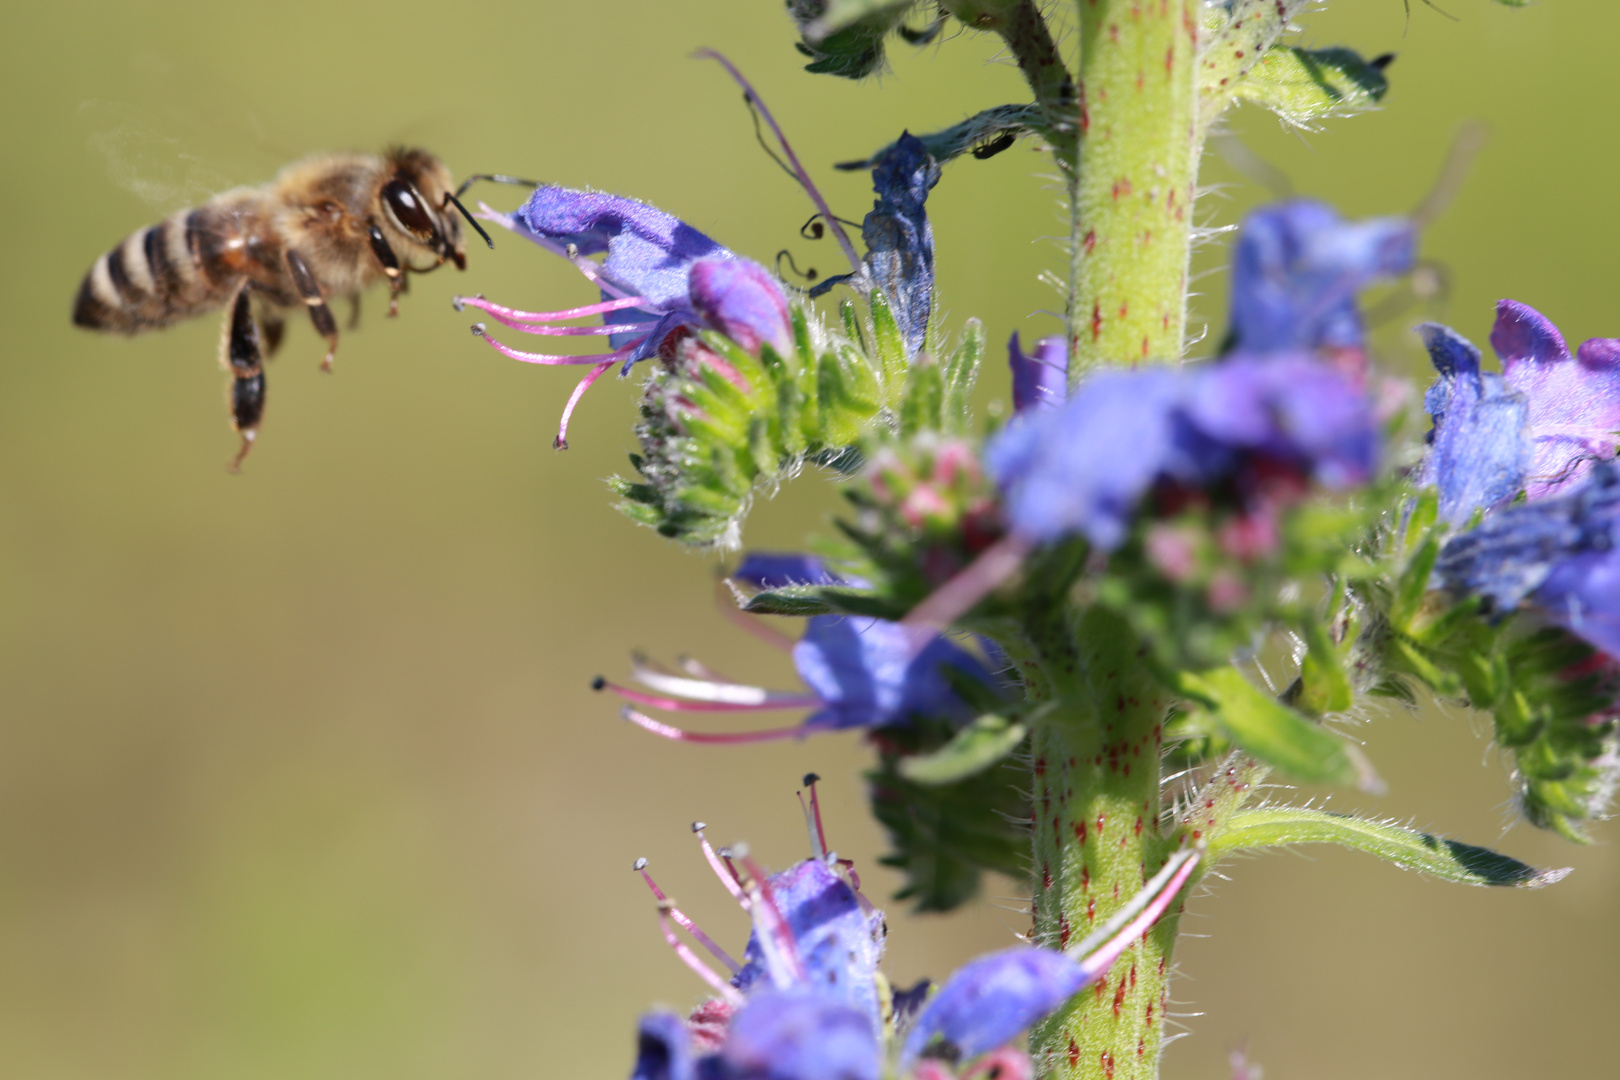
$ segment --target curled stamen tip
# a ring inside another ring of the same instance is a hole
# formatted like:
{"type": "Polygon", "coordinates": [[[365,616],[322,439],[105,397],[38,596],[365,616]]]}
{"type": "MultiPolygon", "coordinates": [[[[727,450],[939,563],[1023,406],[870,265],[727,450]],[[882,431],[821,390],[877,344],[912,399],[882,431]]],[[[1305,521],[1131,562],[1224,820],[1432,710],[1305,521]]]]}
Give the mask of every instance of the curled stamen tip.
{"type": "Polygon", "coordinates": [[[701,821],[694,821],[691,826],[692,833],[702,833],[707,827],[706,823],[701,821]]]}
{"type": "Polygon", "coordinates": [[[809,787],[820,781],[819,775],[813,772],[810,772],[805,774],[802,780],[802,786],[809,787]]]}
{"type": "Polygon", "coordinates": [[[553,446],[553,450],[569,450],[569,444],[567,440],[560,435],[554,437],[553,446]]]}
{"type": "Polygon", "coordinates": [[[452,297],[452,309],[458,313],[464,310],[465,302],[466,298],[460,295],[452,297]]]}
{"type": "Polygon", "coordinates": [[[607,682],[604,676],[598,675],[591,680],[590,686],[593,691],[601,691],[606,687],[607,682]]]}
{"type": "Polygon", "coordinates": [[[644,870],[648,864],[648,860],[644,857],[638,857],[633,863],[632,870],[638,872],[644,870]]]}
{"type": "Polygon", "coordinates": [[[733,855],[733,850],[730,846],[717,849],[717,855],[723,858],[730,859],[733,855]]]}
{"type": "Polygon", "coordinates": [[[471,325],[470,329],[473,335],[481,338],[486,336],[487,330],[486,324],[482,322],[478,322],[471,325]]]}

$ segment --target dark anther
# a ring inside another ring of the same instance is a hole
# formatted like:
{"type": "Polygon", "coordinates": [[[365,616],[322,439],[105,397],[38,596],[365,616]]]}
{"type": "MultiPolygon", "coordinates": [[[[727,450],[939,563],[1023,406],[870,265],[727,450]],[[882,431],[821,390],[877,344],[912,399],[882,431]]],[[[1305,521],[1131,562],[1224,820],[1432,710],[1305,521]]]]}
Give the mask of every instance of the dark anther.
{"type": "Polygon", "coordinates": [[[1013,146],[1016,139],[1015,133],[1011,131],[1005,131],[986,141],[974,146],[971,150],[972,155],[975,159],[984,160],[999,154],[1013,146]]]}
{"type": "Polygon", "coordinates": [[[452,297],[452,308],[458,313],[464,310],[464,298],[459,296],[452,297]]]}
{"type": "Polygon", "coordinates": [[[487,327],[485,323],[479,322],[471,325],[470,329],[474,336],[483,337],[486,335],[487,327]]]}
{"type": "Polygon", "coordinates": [[[819,240],[825,235],[825,224],[820,220],[821,216],[819,212],[805,222],[799,231],[801,236],[808,240],[819,240]]]}
{"type": "Polygon", "coordinates": [[[648,860],[644,857],[640,857],[635,860],[632,867],[633,871],[643,871],[648,864],[648,860]]]}
{"type": "Polygon", "coordinates": [[[598,674],[591,682],[591,688],[595,691],[600,691],[604,689],[606,685],[606,678],[598,674]]]}
{"type": "Polygon", "coordinates": [[[803,786],[810,786],[820,781],[819,775],[813,772],[805,774],[802,781],[803,786]]]}
{"type": "Polygon", "coordinates": [[[819,276],[819,272],[812,267],[802,271],[798,268],[791,254],[786,248],[776,254],[776,270],[779,277],[783,277],[781,265],[785,258],[793,274],[803,277],[807,281],[814,282],[819,276]]]}
{"type": "Polygon", "coordinates": [[[1386,69],[1396,58],[1396,54],[1392,53],[1386,53],[1378,56],[1369,61],[1369,66],[1381,71],[1386,69]]]}
{"type": "Polygon", "coordinates": [[[706,823],[699,821],[693,821],[691,828],[694,833],[699,833],[706,829],[706,823]]]}

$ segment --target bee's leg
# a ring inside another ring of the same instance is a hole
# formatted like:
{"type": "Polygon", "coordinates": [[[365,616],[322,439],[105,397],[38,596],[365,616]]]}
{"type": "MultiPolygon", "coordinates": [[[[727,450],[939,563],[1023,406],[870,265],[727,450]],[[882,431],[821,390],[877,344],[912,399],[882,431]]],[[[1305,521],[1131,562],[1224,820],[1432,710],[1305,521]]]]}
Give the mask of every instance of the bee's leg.
{"type": "Polygon", "coordinates": [[[405,275],[394,252],[378,226],[373,222],[369,227],[369,240],[373,253],[389,281],[390,291],[389,317],[395,317],[398,313],[398,295],[405,290],[405,275]]]}
{"type": "Polygon", "coordinates": [[[359,292],[354,292],[350,297],[351,314],[346,328],[351,331],[358,329],[360,320],[361,302],[361,298],[359,292]]]}
{"type": "Polygon", "coordinates": [[[265,381],[259,327],[253,316],[249,285],[245,281],[238,289],[228,311],[223,333],[221,363],[232,376],[230,403],[233,428],[243,437],[241,447],[227,467],[235,473],[253,445],[265,404],[265,381]]]}
{"type": "Polygon", "coordinates": [[[264,304],[260,304],[256,316],[263,339],[266,358],[274,356],[282,342],[285,329],[285,321],[280,312],[264,304]]]}
{"type": "Polygon", "coordinates": [[[319,284],[301,255],[294,249],[288,248],[285,257],[295,288],[308,308],[314,327],[327,341],[328,349],[321,366],[323,371],[331,372],[338,336],[336,323],[321,291],[319,284]]]}

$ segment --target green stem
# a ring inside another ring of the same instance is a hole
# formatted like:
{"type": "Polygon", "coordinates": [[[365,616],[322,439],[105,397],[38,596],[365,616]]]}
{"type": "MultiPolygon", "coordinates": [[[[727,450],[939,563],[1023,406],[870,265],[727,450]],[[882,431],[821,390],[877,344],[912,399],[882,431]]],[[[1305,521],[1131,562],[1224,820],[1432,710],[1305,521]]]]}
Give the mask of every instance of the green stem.
{"type": "MultiPolygon", "coordinates": [[[[1161,833],[1159,748],[1170,694],[1145,671],[1136,638],[1120,618],[1095,607],[1075,616],[1066,651],[1041,650],[1055,704],[1033,731],[1034,940],[1056,948],[1080,938],[1119,908],[1160,868],[1181,837],[1161,833]]],[[[1123,954],[1105,978],[1084,991],[1032,1033],[1031,1047],[1044,1077],[1142,1080],[1155,1076],[1162,1036],[1166,980],[1180,909],[1180,904],[1123,954]]]]}
{"type": "Polygon", "coordinates": [[[1077,0],[1080,28],[1079,139],[1072,239],[1072,280],[1069,313],[1071,386],[1098,365],[1135,363],[1147,358],[1178,359],[1183,349],[1191,222],[1202,133],[1198,115],[1195,71],[1199,24],[1198,0],[1077,0]]]}
{"type": "Polygon", "coordinates": [[[1076,86],[1072,75],[1064,63],[1044,17],[1034,0],[1017,0],[996,16],[995,29],[1007,44],[1044,114],[1044,132],[1063,171],[1072,176],[1076,150],[1076,127],[1074,116],[1076,101],[1076,86]]]}

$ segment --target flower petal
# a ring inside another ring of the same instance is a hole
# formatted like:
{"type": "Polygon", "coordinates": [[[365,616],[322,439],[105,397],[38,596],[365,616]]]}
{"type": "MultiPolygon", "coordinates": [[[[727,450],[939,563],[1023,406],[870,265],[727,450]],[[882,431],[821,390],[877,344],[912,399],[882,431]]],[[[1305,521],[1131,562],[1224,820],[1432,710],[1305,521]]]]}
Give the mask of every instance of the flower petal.
{"type": "Polygon", "coordinates": [[[781,358],[791,356],[794,343],[788,303],[776,281],[765,268],[750,260],[739,258],[699,259],[690,268],[690,300],[693,307],[706,322],[751,353],[758,355],[763,344],[770,344],[781,358]]]}
{"type": "Polygon", "coordinates": [[[766,991],[750,999],[734,1016],[722,1057],[730,1075],[755,1080],[880,1080],[883,1073],[876,1029],[866,1015],[834,998],[807,988],[784,991],[766,991]]]}
{"type": "Polygon", "coordinates": [[[826,705],[805,723],[810,728],[881,727],[905,722],[913,715],[923,715],[961,722],[969,718],[970,710],[940,670],[948,665],[989,683],[990,675],[973,655],[945,638],[937,636],[919,651],[913,632],[897,623],[862,617],[818,616],[809,619],[805,635],[793,646],[793,658],[800,677],[826,705]]]}
{"type": "Polygon", "coordinates": [[[828,571],[821,559],[811,555],[795,553],[749,552],[731,575],[733,579],[760,589],[773,589],[797,585],[831,585],[846,584],[845,579],[828,571]]]}
{"type": "Polygon", "coordinates": [[[1066,396],[1068,367],[1066,340],[1061,335],[1040,339],[1033,355],[1024,355],[1016,331],[1008,342],[1009,363],[1012,373],[1012,395],[1015,412],[1023,412],[1029,409],[1051,407],[1061,403],[1066,396]]]}
{"type": "Polygon", "coordinates": [[[637,1058],[630,1080],[695,1080],[690,1040],[685,1023],[679,1016],[669,1012],[659,1011],[645,1014],[639,1020],[637,1032],[637,1058]]]}
{"type": "Polygon", "coordinates": [[[957,970],[923,1009],[906,1037],[900,1060],[902,1072],[938,1039],[949,1045],[961,1059],[969,1059],[1001,1046],[1057,1008],[1088,983],[1079,963],[1062,953],[1030,946],[1018,946],[977,958],[957,970]]]}
{"type": "Polygon", "coordinates": [[[1524,485],[1530,464],[1529,407],[1523,395],[1508,389],[1501,376],[1479,371],[1480,350],[1446,326],[1430,323],[1418,327],[1439,376],[1424,398],[1434,422],[1430,448],[1420,475],[1422,484],[1439,486],[1441,519],[1456,525],[1466,522],[1477,509],[1492,509],[1513,498],[1524,485]]]}

